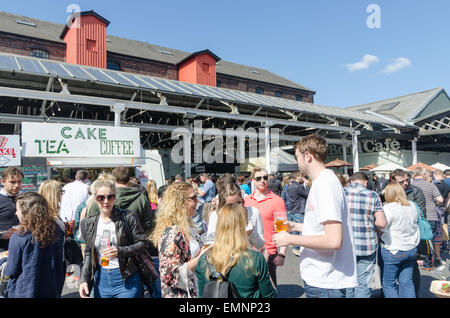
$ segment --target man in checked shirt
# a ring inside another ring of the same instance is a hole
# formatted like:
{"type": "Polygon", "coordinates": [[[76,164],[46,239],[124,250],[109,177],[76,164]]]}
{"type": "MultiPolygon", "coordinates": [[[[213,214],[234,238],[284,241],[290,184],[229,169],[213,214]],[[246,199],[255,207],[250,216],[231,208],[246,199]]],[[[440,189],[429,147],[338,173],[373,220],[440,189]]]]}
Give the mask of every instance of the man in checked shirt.
{"type": "Polygon", "coordinates": [[[368,176],[363,172],[357,172],[352,176],[350,185],[344,189],[346,195],[351,216],[355,245],[357,265],[358,286],[355,290],[355,298],[370,298],[372,293],[370,286],[371,280],[374,273],[376,260],[376,255],[378,247],[376,229],[383,229],[386,225],[386,221],[381,200],[377,193],[366,188],[368,181],[368,176]]]}

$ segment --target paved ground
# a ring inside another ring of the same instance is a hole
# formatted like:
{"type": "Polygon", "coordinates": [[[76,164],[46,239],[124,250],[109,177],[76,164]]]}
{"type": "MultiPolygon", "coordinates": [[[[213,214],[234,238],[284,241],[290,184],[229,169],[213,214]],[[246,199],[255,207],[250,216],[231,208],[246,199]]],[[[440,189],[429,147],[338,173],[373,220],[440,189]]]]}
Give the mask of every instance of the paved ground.
{"type": "MultiPolygon", "coordinates": [[[[283,267],[278,268],[277,276],[278,282],[278,293],[280,298],[305,298],[305,295],[303,285],[299,272],[299,258],[292,253],[292,248],[288,248],[285,264],[283,267]]],[[[441,258],[447,262],[443,270],[438,270],[436,269],[430,272],[423,270],[420,266],[421,276],[421,286],[418,298],[436,298],[429,290],[430,285],[433,280],[439,280],[443,279],[450,280],[449,263],[450,265],[450,255],[445,253],[441,253],[441,258]]],[[[63,292],[63,298],[78,298],[78,289],[77,291],[78,282],[73,281],[73,275],[67,278],[63,292]]],[[[374,297],[379,296],[379,291],[374,291],[374,297]]]]}

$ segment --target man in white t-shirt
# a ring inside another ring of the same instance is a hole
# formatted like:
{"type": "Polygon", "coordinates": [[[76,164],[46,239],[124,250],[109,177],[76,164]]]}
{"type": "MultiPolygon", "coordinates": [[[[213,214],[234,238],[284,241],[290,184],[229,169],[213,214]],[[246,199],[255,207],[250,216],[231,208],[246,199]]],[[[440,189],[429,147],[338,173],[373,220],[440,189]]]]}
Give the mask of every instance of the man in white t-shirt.
{"type": "Polygon", "coordinates": [[[325,168],[324,163],[327,153],[327,143],[323,138],[316,135],[310,135],[303,138],[297,143],[295,151],[299,170],[310,177],[312,181],[312,186],[307,200],[304,223],[297,223],[289,222],[289,232],[302,232],[301,236],[290,234],[286,232],[279,232],[273,236],[273,241],[277,247],[292,245],[301,245],[300,262],[300,273],[305,285],[306,297],[311,298],[315,297],[326,298],[349,298],[354,296],[354,289],[357,285],[356,256],[350,215],[345,194],[342,186],[334,172],[325,168]]]}
{"type": "Polygon", "coordinates": [[[60,217],[63,221],[68,222],[74,220],[75,212],[79,205],[83,202],[87,200],[89,193],[88,194],[89,186],[85,183],[89,173],[85,170],[78,170],[75,175],[75,181],[67,184],[63,188],[63,195],[61,201],[60,217]]]}

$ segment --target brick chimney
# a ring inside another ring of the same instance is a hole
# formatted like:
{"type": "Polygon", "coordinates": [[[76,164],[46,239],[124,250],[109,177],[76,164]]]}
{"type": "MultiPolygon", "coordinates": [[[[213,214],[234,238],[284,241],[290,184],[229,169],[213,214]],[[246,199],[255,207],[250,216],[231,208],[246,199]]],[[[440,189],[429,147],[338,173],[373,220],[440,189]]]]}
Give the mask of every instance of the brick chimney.
{"type": "Polygon", "coordinates": [[[73,14],[68,23],[70,26],[65,25],[64,29],[60,36],[60,38],[66,42],[66,62],[76,64],[102,68],[106,68],[107,63],[106,46],[106,29],[110,22],[92,10],[73,14]]]}
{"type": "Polygon", "coordinates": [[[178,80],[181,81],[197,84],[200,84],[212,86],[216,87],[216,63],[221,59],[209,50],[204,50],[202,51],[196,52],[190,55],[178,63],[178,80]]]}

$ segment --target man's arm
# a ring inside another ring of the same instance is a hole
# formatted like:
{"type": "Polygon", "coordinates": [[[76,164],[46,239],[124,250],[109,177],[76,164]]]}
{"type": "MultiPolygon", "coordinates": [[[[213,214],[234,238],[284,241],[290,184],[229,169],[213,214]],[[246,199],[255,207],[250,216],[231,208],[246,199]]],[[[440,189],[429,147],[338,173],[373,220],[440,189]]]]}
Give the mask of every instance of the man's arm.
{"type": "Polygon", "coordinates": [[[291,245],[295,245],[302,246],[308,248],[320,250],[337,250],[341,248],[342,244],[342,223],[337,221],[327,221],[322,223],[324,227],[325,233],[324,235],[310,236],[300,236],[288,234],[287,232],[279,232],[273,236],[273,240],[274,244],[278,247],[291,245]]]}

